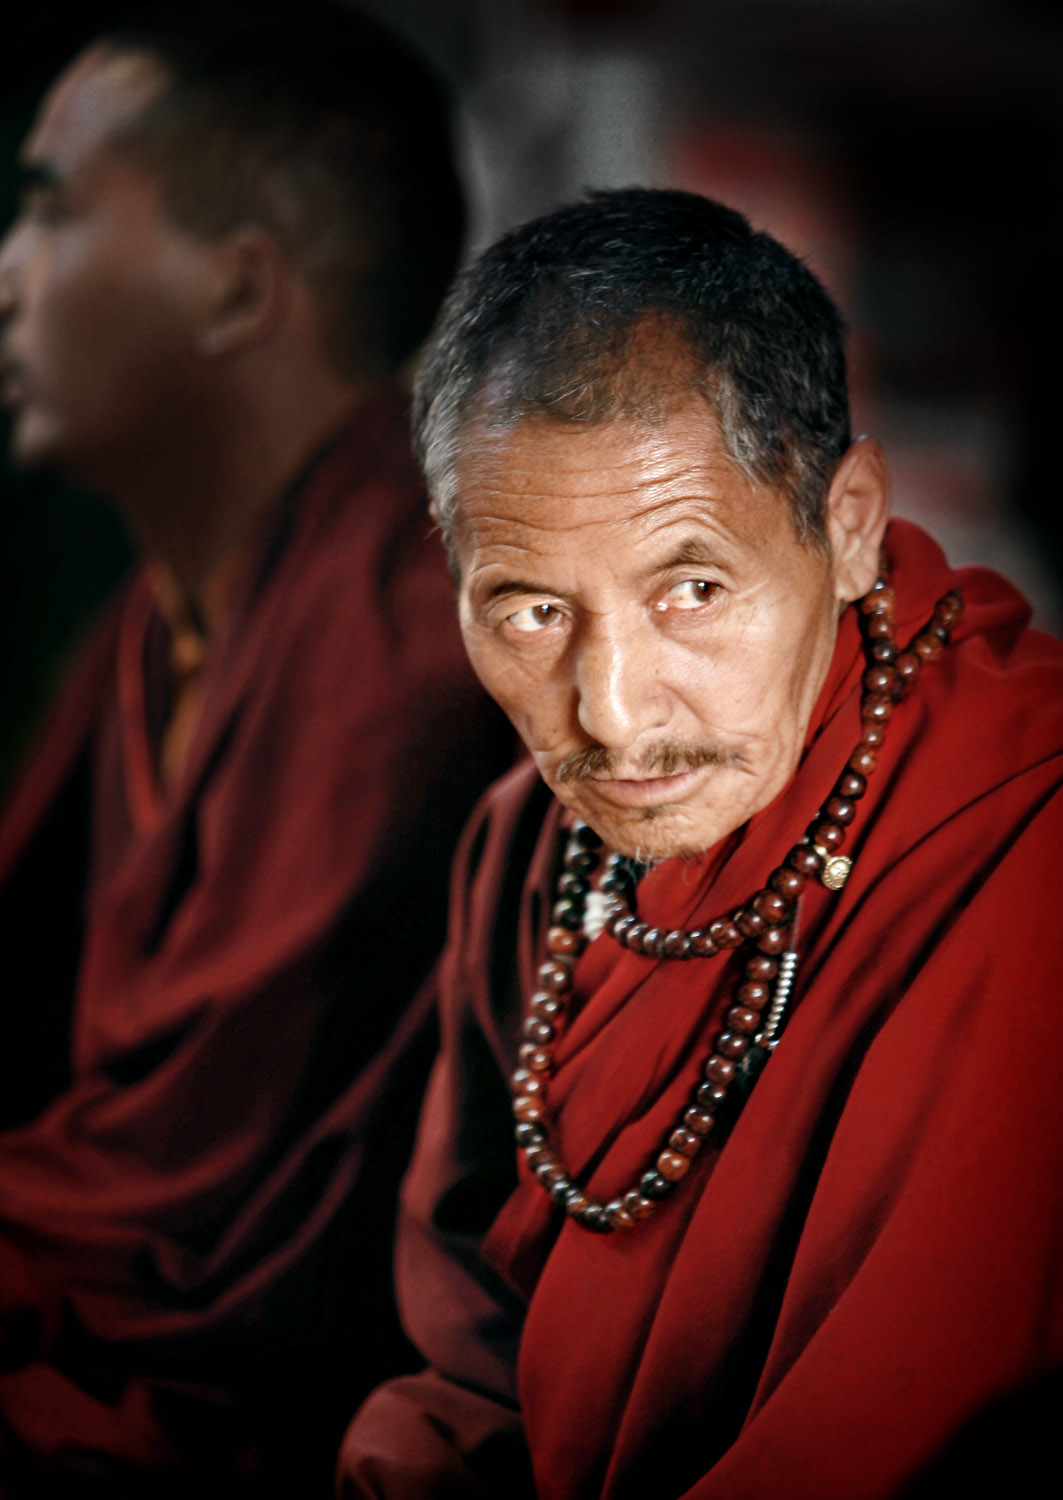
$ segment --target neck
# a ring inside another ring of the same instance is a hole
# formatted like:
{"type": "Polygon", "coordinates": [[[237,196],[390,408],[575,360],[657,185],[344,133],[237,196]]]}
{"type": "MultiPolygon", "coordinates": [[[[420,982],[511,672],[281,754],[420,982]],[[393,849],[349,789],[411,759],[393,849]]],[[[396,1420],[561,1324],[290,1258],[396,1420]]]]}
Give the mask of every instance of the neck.
{"type": "Polygon", "coordinates": [[[173,624],[196,631],[206,644],[215,635],[228,609],[232,590],[252,547],[303,468],[351,415],[365,393],[360,385],[329,380],[289,401],[217,404],[198,423],[195,442],[171,443],[161,464],[155,449],[143,466],[126,463],[120,482],[109,485],[143,552],[151,559],[161,582],[160,597],[173,624]]]}

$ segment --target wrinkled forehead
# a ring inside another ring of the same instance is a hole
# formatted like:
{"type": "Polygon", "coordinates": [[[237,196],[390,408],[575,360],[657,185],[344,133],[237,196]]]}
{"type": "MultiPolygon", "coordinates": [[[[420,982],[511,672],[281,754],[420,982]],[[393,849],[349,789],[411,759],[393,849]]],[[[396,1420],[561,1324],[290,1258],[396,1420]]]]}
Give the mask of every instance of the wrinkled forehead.
{"type": "Polygon", "coordinates": [[[44,100],[21,154],[26,161],[47,160],[62,170],[110,143],[132,124],[166,86],[168,76],[162,62],[149,53],[95,45],[79,56],[57,79],[44,100]]]}

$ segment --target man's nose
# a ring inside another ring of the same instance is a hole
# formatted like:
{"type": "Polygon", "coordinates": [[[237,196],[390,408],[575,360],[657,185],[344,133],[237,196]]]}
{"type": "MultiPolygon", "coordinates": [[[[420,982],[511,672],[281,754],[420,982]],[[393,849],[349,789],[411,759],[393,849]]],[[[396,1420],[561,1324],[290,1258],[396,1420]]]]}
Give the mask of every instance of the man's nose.
{"type": "Polygon", "coordinates": [[[633,746],[646,731],[663,728],[670,718],[669,695],[663,679],[659,645],[651,628],[640,629],[630,622],[611,618],[592,622],[585,630],[577,648],[575,675],[578,720],[585,733],[600,745],[619,753],[633,746]]]}

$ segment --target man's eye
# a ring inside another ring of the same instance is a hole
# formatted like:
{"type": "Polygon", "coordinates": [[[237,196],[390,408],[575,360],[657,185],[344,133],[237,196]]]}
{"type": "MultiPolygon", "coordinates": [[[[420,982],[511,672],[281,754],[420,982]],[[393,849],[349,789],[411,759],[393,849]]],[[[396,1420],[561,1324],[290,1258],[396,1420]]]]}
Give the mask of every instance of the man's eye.
{"type": "Polygon", "coordinates": [[[684,579],[669,588],[656,607],[661,610],[673,609],[690,610],[709,602],[718,589],[718,585],[710,581],[702,579],[684,579]]]}
{"type": "Polygon", "coordinates": [[[559,614],[555,607],[547,602],[524,607],[506,617],[506,623],[519,631],[528,633],[540,630],[554,623],[559,614]]]}

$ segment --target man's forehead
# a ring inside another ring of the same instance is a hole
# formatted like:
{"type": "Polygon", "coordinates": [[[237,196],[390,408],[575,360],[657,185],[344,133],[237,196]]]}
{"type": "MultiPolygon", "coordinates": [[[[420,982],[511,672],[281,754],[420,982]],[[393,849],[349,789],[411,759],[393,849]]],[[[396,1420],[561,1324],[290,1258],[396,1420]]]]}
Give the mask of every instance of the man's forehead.
{"type": "Polygon", "coordinates": [[[545,487],[566,494],[594,493],[600,485],[619,494],[630,485],[688,479],[711,484],[715,481],[750,483],[725,447],[715,414],[701,393],[686,392],[684,399],[652,414],[621,416],[593,423],[552,419],[538,414],[499,423],[480,415],[465,425],[460,435],[456,468],[458,500],[484,486],[502,485],[516,494],[540,495],[545,487]]]}
{"type": "Polygon", "coordinates": [[[21,150],[24,162],[49,161],[62,171],[71,167],[126,128],[158,94],[166,82],[165,67],[148,53],[113,49],[98,44],[80,55],[57,79],[42,104],[35,123],[21,150]]]}

